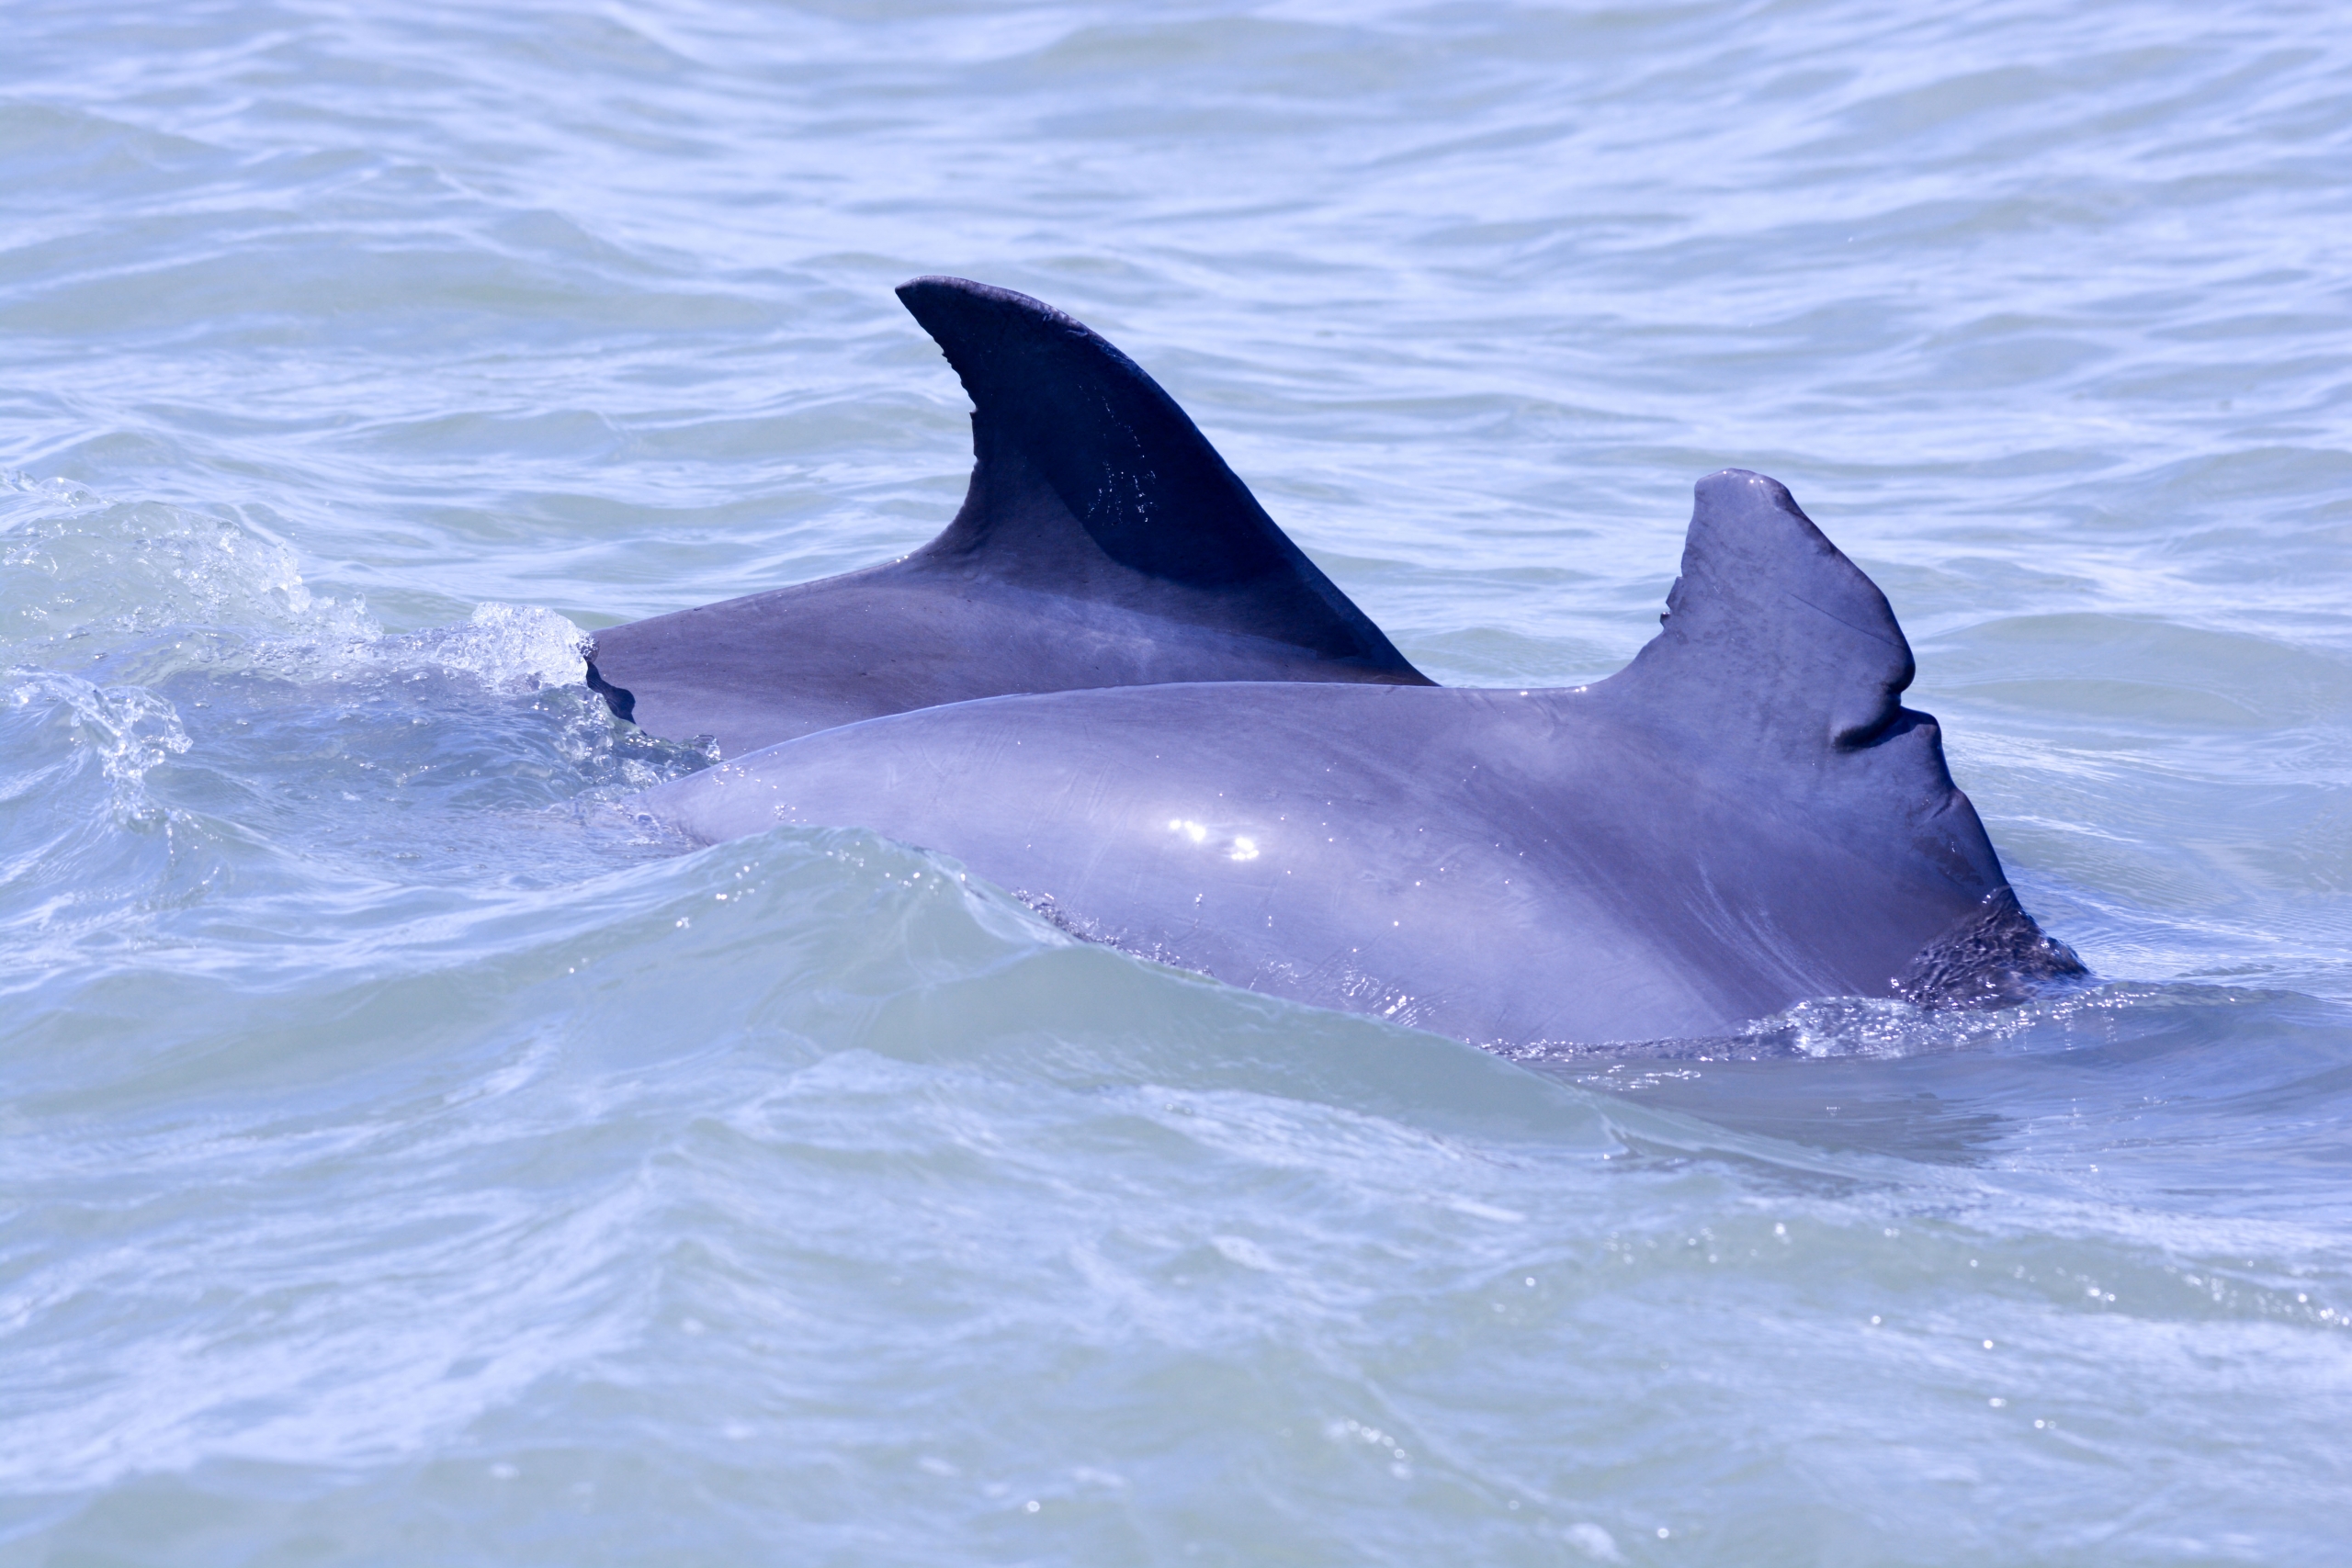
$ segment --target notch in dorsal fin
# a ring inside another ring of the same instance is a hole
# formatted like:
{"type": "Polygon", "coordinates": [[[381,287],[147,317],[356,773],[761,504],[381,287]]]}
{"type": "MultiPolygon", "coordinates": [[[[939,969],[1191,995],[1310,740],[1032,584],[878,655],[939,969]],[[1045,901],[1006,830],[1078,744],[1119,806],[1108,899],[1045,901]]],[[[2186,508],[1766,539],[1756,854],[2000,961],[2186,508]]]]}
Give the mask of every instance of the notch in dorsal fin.
{"type": "Polygon", "coordinates": [[[1898,700],[1916,672],[1912,653],[1883,592],[1823,535],[1777,480],[1743,469],[1724,469],[1699,481],[1679,575],[1669,592],[1664,626],[1623,675],[1644,698],[1682,724],[1757,740],[1800,759],[1860,749],[1897,727],[1905,713],[1898,700]]]}
{"type": "Polygon", "coordinates": [[[976,466],[966,504],[954,522],[918,558],[1000,564],[1005,575],[1057,591],[1136,600],[1158,594],[1173,618],[1208,622],[1297,646],[1326,659],[1422,681],[1385,637],[1284,535],[1176,402],[1118,349],[1071,318],[1033,298],[962,278],[917,277],[896,290],[908,310],[939,344],[972,400],[976,466]],[[1135,574],[1114,585],[1098,582],[1101,560],[1135,574]]]}

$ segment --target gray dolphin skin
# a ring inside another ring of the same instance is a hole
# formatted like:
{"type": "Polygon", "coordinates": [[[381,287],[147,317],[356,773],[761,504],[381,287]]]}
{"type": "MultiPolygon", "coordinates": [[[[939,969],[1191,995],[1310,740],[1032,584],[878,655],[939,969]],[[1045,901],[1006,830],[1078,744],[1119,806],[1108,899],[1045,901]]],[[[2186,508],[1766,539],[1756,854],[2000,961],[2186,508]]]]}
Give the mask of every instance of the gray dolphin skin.
{"type": "Polygon", "coordinates": [[[975,465],[963,507],[938,538],[904,558],[864,570],[660,616],[594,633],[586,677],[618,716],[663,739],[715,738],[722,757],[886,714],[994,695],[1171,682],[1266,681],[1428,684],[1383,634],[1282,532],[1175,401],[1124,354],[1072,319],[1027,296],[953,277],[920,277],[899,288],[898,297],[941,346],[972,400],[975,465]]]}
{"type": "Polygon", "coordinates": [[[2018,905],[1976,813],[1948,773],[1935,721],[1899,705],[1914,660],[1884,597],[1769,478],[1729,469],[1702,479],[1663,628],[1623,671],[1586,689],[1520,691],[1300,683],[1170,684],[984,700],[885,717],[774,747],[648,791],[634,808],[709,842],[790,823],[859,827],[955,856],[1080,935],[1260,991],[1385,1017],[1498,1049],[1720,1037],[1811,998],[1898,996],[1928,1005],[2014,1000],[2038,982],[2083,971],[2018,905]]]}

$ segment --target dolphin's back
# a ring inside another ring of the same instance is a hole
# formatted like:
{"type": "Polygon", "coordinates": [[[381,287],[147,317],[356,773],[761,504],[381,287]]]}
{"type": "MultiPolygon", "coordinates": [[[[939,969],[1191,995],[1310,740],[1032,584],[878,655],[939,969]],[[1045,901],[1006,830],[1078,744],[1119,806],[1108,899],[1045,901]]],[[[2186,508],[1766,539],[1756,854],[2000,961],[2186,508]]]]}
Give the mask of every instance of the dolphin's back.
{"type": "Polygon", "coordinates": [[[621,716],[662,737],[714,736],[725,756],[834,726],[918,707],[1001,694],[1178,681],[1271,680],[1426,683],[1381,631],[1283,535],[1180,407],[1126,355],[1072,319],[1028,297],[958,279],[921,277],[900,288],[901,301],[939,343],[972,398],[975,465],[963,508],[938,538],[900,562],[641,621],[595,634],[588,678],[621,716]]]}
{"type": "Polygon", "coordinates": [[[2013,997],[2025,983],[2080,967],[2019,911],[1975,813],[1948,775],[1933,720],[1899,706],[1911,657],[1883,598],[1769,479],[1732,470],[1703,480],[1666,626],[1623,672],[1586,691],[1509,692],[1292,684],[1186,684],[1006,698],[888,717],[771,749],[650,792],[645,808],[711,840],[785,822],[864,827],[953,854],[1081,933],[1254,988],[1402,1021],[1502,1048],[1720,1035],[1813,996],[1856,995],[1939,1001],[2013,997]]]}

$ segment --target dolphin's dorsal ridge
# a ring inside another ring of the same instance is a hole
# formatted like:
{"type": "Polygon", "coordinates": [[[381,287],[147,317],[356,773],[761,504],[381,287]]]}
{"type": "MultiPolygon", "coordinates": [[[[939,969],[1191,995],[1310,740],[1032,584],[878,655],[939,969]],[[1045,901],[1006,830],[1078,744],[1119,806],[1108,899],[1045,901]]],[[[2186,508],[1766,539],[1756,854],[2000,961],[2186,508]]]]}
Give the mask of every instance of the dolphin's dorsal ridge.
{"type": "Polygon", "coordinates": [[[924,276],[899,287],[899,299],[939,344],[973,402],[975,471],[964,511],[918,558],[956,563],[1077,597],[1114,596],[1137,608],[1157,594],[1170,616],[1306,648],[1317,656],[1420,679],[1387,638],[1283,533],[1175,400],[1120,350],[1068,315],[1023,294],[954,277],[924,276]],[[1099,570],[1105,561],[1134,576],[1113,582],[1099,570]]]}
{"type": "Polygon", "coordinates": [[[1626,672],[1644,697],[1685,725],[1753,737],[1797,757],[1859,749],[1896,731],[1905,715],[1899,698],[1916,672],[1911,650],[1882,591],[1816,528],[1783,486],[1766,476],[1736,468],[1711,474],[1698,483],[1679,575],[1669,592],[1663,626],[1626,672]]]}

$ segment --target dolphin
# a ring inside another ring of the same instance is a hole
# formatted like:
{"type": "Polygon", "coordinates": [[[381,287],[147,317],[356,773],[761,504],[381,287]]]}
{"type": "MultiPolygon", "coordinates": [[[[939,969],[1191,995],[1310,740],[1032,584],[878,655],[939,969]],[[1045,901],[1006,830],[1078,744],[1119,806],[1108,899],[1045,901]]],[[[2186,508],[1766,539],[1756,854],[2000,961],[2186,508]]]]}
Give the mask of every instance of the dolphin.
{"type": "Polygon", "coordinates": [[[1284,535],[1176,402],[1119,350],[1076,321],[1028,296],[962,279],[927,276],[899,286],[897,296],[940,345],[971,398],[975,464],[964,505],[941,535],[908,557],[873,568],[596,631],[587,652],[587,681],[620,717],[662,739],[714,738],[721,757],[882,715],[999,694],[1171,682],[1270,681],[1429,685],[1374,625],[1284,535]]]}
{"type": "Polygon", "coordinates": [[[1661,629],[1622,671],[1585,688],[1511,691],[1365,683],[1174,683],[979,700],[869,720],[728,761],[635,796],[633,810],[708,842],[789,823],[863,828],[956,858],[1079,935],[1252,989],[1403,1022],[1515,1055],[1590,1045],[1722,1038],[1811,998],[1898,998],[1927,1005],[2007,1002],[2083,966],[2021,909],[1973,807],[1950,777],[1934,719],[1900,705],[1915,660],[1884,596],[1770,478],[1733,468],[1702,479],[1661,629]]]}

